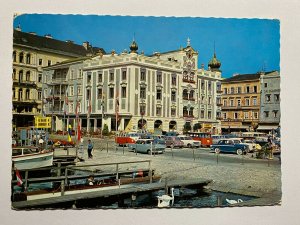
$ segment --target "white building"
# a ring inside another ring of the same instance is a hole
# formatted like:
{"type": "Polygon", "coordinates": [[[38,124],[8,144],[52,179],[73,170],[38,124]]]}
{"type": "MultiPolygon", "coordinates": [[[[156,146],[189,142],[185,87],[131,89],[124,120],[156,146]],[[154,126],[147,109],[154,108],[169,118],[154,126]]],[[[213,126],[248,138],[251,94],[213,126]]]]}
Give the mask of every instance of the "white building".
{"type": "MultiPolygon", "coordinates": [[[[124,52],[118,55],[113,51],[108,55],[99,54],[94,57],[77,59],[78,61],[69,61],[45,68],[44,74],[47,78],[45,89],[45,94],[50,95],[49,89],[53,84],[53,80],[61,70],[65,70],[60,78],[64,81],[55,85],[57,89],[61,89],[62,84],[66,83],[65,90],[68,90],[68,115],[73,126],[75,122],[76,100],[78,101],[79,110],[78,114],[80,126],[93,132],[102,127],[102,123],[107,124],[111,131],[126,131],[144,129],[151,131],[163,131],[176,130],[181,132],[184,127],[205,131],[217,132],[219,128],[219,122],[216,117],[218,111],[217,102],[217,85],[221,79],[220,63],[215,55],[209,64],[209,71],[198,67],[198,53],[190,46],[189,39],[187,47],[164,53],[156,53],[150,56],[146,56],[142,53],[138,54],[138,45],[134,40],[130,47],[130,53],[124,52]],[[88,117],[89,102],[91,111],[88,117]],[[118,119],[118,126],[115,125],[118,119]],[[78,93],[76,96],[76,88],[78,93]]],[[[63,116],[65,99],[63,95],[59,100],[54,102],[54,109],[58,108],[61,112],[54,112],[56,123],[56,130],[64,129],[63,116]]],[[[51,102],[45,105],[47,114],[51,114],[51,102]]]]}

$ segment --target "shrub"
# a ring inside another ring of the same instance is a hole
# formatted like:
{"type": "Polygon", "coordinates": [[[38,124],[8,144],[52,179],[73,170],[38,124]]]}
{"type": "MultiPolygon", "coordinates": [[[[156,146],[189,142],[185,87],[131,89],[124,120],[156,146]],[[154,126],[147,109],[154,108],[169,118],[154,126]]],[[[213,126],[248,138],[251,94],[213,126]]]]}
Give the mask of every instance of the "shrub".
{"type": "Polygon", "coordinates": [[[109,132],[107,124],[104,124],[103,130],[102,131],[102,135],[106,136],[110,133],[109,132]]]}

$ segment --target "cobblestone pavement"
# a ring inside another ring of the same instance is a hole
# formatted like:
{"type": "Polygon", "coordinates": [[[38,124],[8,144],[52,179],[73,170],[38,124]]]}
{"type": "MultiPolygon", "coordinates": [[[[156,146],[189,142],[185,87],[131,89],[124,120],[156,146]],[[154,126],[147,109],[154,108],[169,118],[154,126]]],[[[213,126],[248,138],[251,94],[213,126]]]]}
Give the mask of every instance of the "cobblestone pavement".
{"type": "MultiPolygon", "coordinates": [[[[191,158],[184,158],[176,157],[176,149],[174,152],[174,157],[170,154],[151,155],[129,152],[127,148],[117,147],[113,141],[108,139],[103,140],[91,138],[94,144],[93,159],[88,159],[86,147],[87,138],[84,138],[83,147],[83,155],[79,154],[86,161],[77,163],[77,165],[90,165],[100,163],[108,163],[132,161],[145,160],[151,160],[151,165],[156,174],[160,174],[162,178],[170,180],[175,179],[182,179],[199,178],[210,179],[214,181],[208,187],[214,190],[261,197],[259,204],[264,205],[274,204],[279,202],[281,198],[281,172],[280,163],[268,165],[267,160],[265,164],[246,163],[241,163],[239,156],[230,155],[223,157],[237,157],[236,163],[230,163],[206,161],[200,157],[194,160],[191,152],[191,158]]],[[[121,170],[148,168],[148,163],[141,163],[137,164],[128,164],[118,167],[121,170]]],[[[115,166],[102,166],[100,167],[89,167],[90,170],[115,170],[115,166]]],[[[55,154],[65,154],[66,150],[57,149],[55,154]]],[[[68,152],[75,154],[74,148],[68,152]]],[[[251,159],[250,154],[247,160],[259,160],[257,159],[251,159]]],[[[171,151],[169,148],[165,151],[171,151]]],[[[188,151],[193,151],[189,149],[188,151]]]]}

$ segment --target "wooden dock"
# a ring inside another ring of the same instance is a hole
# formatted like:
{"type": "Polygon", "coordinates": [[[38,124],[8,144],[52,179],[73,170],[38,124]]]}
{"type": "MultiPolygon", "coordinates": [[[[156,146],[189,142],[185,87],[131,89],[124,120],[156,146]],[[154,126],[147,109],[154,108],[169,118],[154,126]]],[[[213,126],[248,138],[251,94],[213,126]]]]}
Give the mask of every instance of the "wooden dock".
{"type": "Polygon", "coordinates": [[[114,188],[104,189],[106,188],[98,188],[92,189],[88,192],[84,193],[78,193],[74,194],[65,192],[63,196],[59,192],[59,196],[55,196],[41,199],[30,200],[24,201],[12,202],[12,207],[16,209],[28,208],[33,207],[50,205],[59,203],[70,202],[77,201],[75,200],[90,199],[105,197],[116,196],[126,194],[136,194],[144,192],[149,192],[174,187],[180,188],[181,187],[186,187],[201,188],[211,182],[211,180],[198,178],[199,179],[174,180],[170,180],[166,182],[136,184],[115,186],[114,188]]]}

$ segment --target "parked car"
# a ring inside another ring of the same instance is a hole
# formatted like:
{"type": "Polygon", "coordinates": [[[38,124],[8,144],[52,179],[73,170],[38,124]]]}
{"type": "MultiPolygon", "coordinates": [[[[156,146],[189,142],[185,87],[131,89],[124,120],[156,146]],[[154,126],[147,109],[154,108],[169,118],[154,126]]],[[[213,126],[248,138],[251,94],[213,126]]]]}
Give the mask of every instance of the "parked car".
{"type": "Polygon", "coordinates": [[[189,136],[183,135],[182,135],[177,136],[179,137],[182,142],[183,142],[185,147],[192,148],[194,147],[199,148],[201,145],[201,141],[195,140],[193,140],[193,138],[189,136]]]}
{"type": "Polygon", "coordinates": [[[140,153],[144,153],[151,154],[151,149],[153,154],[162,153],[164,153],[166,146],[155,141],[156,140],[150,139],[139,139],[134,143],[128,144],[128,148],[131,150],[136,151],[140,153]]]}
{"type": "Polygon", "coordinates": [[[174,147],[183,148],[184,146],[183,140],[182,142],[179,137],[175,136],[165,136],[166,146],[167,147],[172,147],[172,146],[174,147]]]}
{"type": "Polygon", "coordinates": [[[254,151],[256,147],[256,145],[253,140],[250,139],[246,140],[242,139],[244,138],[227,138],[232,140],[235,142],[233,143],[239,144],[237,143],[242,144],[246,144],[247,146],[247,152],[254,151]]]}
{"type": "Polygon", "coordinates": [[[216,144],[211,146],[211,151],[212,149],[215,153],[226,152],[231,153],[235,153],[239,155],[241,155],[247,153],[248,146],[246,144],[242,143],[234,143],[234,140],[230,139],[222,139],[216,144]]]}

